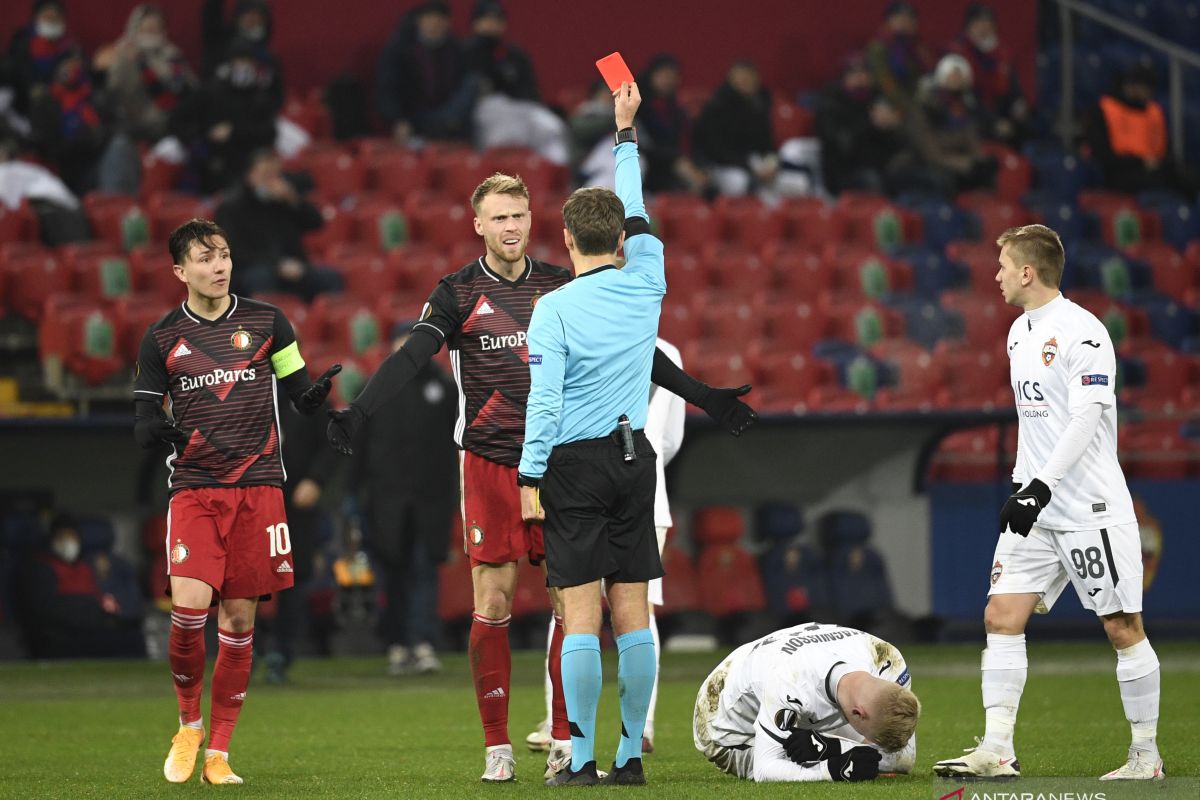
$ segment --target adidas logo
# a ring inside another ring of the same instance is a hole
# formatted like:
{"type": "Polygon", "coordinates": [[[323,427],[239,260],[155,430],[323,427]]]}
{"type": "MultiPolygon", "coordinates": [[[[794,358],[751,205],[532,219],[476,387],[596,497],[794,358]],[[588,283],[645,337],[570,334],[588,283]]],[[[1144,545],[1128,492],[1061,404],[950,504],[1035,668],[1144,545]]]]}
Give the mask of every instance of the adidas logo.
{"type": "Polygon", "coordinates": [[[192,351],[185,345],[187,344],[181,342],[177,349],[176,349],[174,353],[174,357],[178,358],[192,354],[192,351]]]}
{"type": "Polygon", "coordinates": [[[192,676],[183,674],[173,673],[172,674],[177,683],[184,684],[188,683],[192,680],[192,676]]]}
{"type": "Polygon", "coordinates": [[[285,561],[278,566],[276,570],[277,573],[292,573],[293,569],[290,564],[291,563],[285,561]]]}
{"type": "Polygon", "coordinates": [[[502,699],[506,697],[505,690],[501,687],[497,687],[497,688],[483,695],[483,699],[502,699]]]}
{"type": "Polygon", "coordinates": [[[495,312],[486,300],[477,308],[476,315],[489,315],[495,312]]]}
{"type": "Polygon", "coordinates": [[[231,701],[243,702],[246,698],[246,692],[240,692],[230,696],[231,701]]]}

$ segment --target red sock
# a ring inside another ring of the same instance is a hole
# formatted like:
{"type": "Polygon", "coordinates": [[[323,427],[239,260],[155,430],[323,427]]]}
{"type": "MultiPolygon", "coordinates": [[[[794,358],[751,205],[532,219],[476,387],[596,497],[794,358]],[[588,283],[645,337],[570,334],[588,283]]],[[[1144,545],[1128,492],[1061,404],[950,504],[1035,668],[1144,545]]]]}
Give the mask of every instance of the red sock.
{"type": "Polygon", "coordinates": [[[554,628],[548,652],[548,668],[552,690],[551,710],[552,708],[551,727],[552,737],[557,740],[568,740],[570,736],[561,672],[561,662],[564,631],[562,619],[555,614],[554,619],[554,628]]]}
{"type": "Polygon", "coordinates": [[[508,727],[508,714],[511,668],[511,656],[508,635],[510,615],[496,621],[474,613],[469,642],[469,656],[480,715],[485,735],[485,746],[509,744],[508,727]]]}
{"type": "Polygon", "coordinates": [[[218,628],[219,649],[213,673],[210,718],[211,729],[209,749],[228,752],[230,740],[245,698],[251,672],[253,649],[253,629],[242,633],[236,633],[218,628]]]}
{"type": "Polygon", "coordinates": [[[209,611],[173,606],[168,648],[170,666],[177,696],[180,721],[190,723],[201,719],[200,701],[204,679],[205,655],[204,629],[209,611]]]}

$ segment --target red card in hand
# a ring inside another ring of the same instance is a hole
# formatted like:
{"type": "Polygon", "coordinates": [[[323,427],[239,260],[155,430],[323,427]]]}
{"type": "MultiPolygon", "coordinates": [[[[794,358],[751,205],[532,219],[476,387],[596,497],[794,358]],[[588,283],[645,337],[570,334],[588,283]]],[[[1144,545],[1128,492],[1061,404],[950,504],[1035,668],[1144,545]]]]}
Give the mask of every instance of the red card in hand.
{"type": "Polygon", "coordinates": [[[620,53],[615,52],[595,62],[597,67],[611,91],[616,92],[623,82],[634,83],[633,75],[620,53]]]}

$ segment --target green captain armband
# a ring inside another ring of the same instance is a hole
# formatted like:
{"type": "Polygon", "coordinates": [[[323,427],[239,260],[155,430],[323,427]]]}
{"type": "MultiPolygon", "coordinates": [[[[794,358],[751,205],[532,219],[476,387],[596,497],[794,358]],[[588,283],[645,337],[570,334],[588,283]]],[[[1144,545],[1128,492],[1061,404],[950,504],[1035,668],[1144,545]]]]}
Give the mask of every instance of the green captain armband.
{"type": "Polygon", "coordinates": [[[275,376],[280,379],[284,378],[303,368],[305,363],[300,353],[297,341],[293,342],[283,349],[271,355],[271,362],[275,376]]]}

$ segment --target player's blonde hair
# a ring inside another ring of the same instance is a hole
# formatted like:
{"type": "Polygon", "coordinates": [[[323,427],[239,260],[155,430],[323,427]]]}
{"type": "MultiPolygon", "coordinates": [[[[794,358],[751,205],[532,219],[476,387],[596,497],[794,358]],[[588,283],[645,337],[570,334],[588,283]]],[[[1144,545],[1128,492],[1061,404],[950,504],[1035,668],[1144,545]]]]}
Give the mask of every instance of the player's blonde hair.
{"type": "Polygon", "coordinates": [[[876,723],[872,740],[887,752],[895,752],[903,749],[915,732],[921,709],[920,702],[912,691],[889,681],[887,685],[881,688],[875,713],[876,723]]]}
{"type": "Polygon", "coordinates": [[[1028,264],[1033,267],[1040,281],[1047,287],[1055,288],[1060,285],[1065,263],[1065,252],[1060,238],[1056,232],[1047,226],[1038,223],[1007,229],[997,240],[997,244],[1002,250],[1007,244],[1010,256],[1018,267],[1028,264]]]}
{"type": "Polygon", "coordinates": [[[520,176],[513,175],[497,172],[490,176],[478,185],[471,196],[471,204],[476,214],[478,214],[480,205],[485,197],[490,194],[503,194],[517,198],[530,199],[528,188],[520,176]]]}

